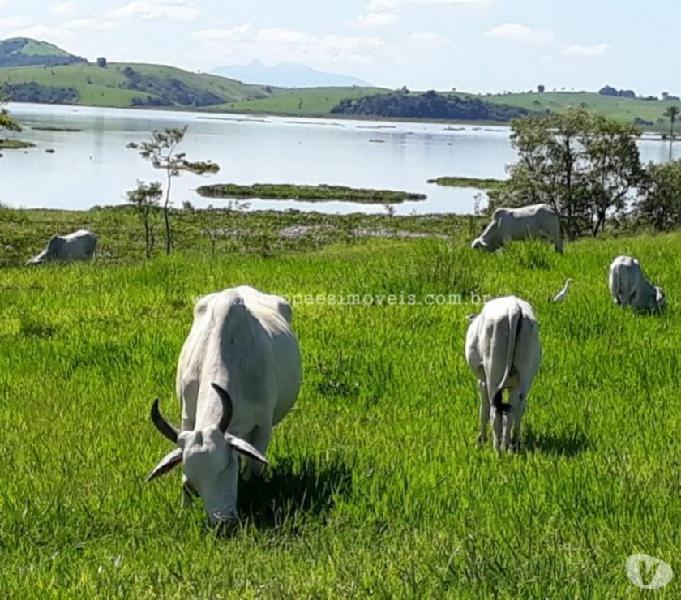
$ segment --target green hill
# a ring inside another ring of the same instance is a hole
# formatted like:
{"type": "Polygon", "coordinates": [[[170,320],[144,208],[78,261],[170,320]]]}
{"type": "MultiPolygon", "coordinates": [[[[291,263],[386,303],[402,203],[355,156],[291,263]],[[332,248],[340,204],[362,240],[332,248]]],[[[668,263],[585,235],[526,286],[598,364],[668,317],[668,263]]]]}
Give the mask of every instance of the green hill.
{"type": "Polygon", "coordinates": [[[371,95],[387,92],[385,89],[368,87],[323,87],[319,88],[302,88],[292,89],[272,88],[272,93],[264,98],[250,99],[214,107],[219,110],[261,114],[281,114],[301,116],[330,116],[332,109],[345,99],[356,99],[371,95]]]}
{"type": "Polygon", "coordinates": [[[27,38],[14,38],[0,41],[0,68],[28,66],[54,66],[87,62],[86,59],[72,55],[52,44],[27,38]]]}
{"type": "Polygon", "coordinates": [[[149,106],[203,107],[254,99],[265,98],[272,93],[271,89],[261,86],[245,84],[216,76],[192,73],[173,67],[128,63],[110,63],[105,67],[100,67],[93,63],[80,63],[70,65],[49,67],[41,66],[0,69],[0,90],[8,100],[23,102],[53,103],[119,107],[149,106]]]}
{"type": "MultiPolygon", "coordinates": [[[[288,89],[249,84],[219,76],[188,72],[175,67],[135,63],[111,63],[99,65],[73,55],[50,43],[23,38],[0,41],[0,98],[22,102],[73,104],[127,108],[137,106],[178,107],[224,112],[325,117],[340,113],[375,118],[464,120],[464,116],[439,116],[443,111],[433,111],[433,92],[411,92],[408,98],[413,105],[388,111],[375,96],[391,90],[371,87],[333,87],[288,89]]],[[[646,130],[667,131],[670,125],[664,114],[669,105],[681,106],[679,101],[617,97],[585,92],[557,92],[478,95],[448,92],[436,98],[483,101],[491,114],[486,120],[506,121],[514,115],[512,109],[559,112],[571,107],[581,107],[594,113],[624,122],[637,124],[646,130]]]]}
{"type": "Polygon", "coordinates": [[[597,114],[623,122],[636,123],[646,130],[656,130],[667,131],[669,127],[669,120],[664,115],[665,110],[671,105],[681,106],[681,102],[668,100],[645,100],[638,98],[615,97],[602,95],[594,92],[556,92],[503,94],[484,96],[485,100],[537,111],[547,111],[560,112],[572,107],[580,107],[597,114]]]}

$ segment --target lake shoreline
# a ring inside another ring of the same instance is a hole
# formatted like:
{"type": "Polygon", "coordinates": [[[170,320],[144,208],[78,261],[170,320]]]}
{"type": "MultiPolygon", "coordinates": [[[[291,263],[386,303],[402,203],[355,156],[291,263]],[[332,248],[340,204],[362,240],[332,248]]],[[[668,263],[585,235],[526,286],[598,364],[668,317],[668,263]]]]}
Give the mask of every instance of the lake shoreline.
{"type": "MultiPolygon", "coordinates": [[[[239,117],[270,118],[295,118],[315,120],[328,120],[372,122],[455,125],[457,126],[511,128],[511,121],[469,120],[460,119],[454,120],[445,119],[385,117],[383,116],[332,114],[278,112],[246,110],[236,110],[213,109],[209,106],[203,107],[163,106],[133,106],[125,107],[108,105],[41,103],[33,102],[11,101],[7,105],[29,105],[50,106],[66,108],[81,107],[86,108],[128,111],[133,110],[185,113],[191,113],[199,115],[223,115],[239,117]]],[[[641,134],[638,138],[646,141],[681,142],[681,135],[677,135],[671,140],[658,130],[642,128],[641,134]]]]}

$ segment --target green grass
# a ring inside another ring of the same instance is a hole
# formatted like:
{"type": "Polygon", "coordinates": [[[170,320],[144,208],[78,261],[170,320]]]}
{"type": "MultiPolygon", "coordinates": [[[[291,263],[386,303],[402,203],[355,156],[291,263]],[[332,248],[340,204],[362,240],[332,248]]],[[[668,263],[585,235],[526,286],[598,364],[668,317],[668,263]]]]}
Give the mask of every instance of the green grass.
{"type": "MultiPolygon", "coordinates": [[[[400,216],[351,214],[337,215],[292,211],[279,212],[273,211],[246,212],[221,208],[219,199],[214,210],[179,210],[171,212],[175,248],[184,252],[211,253],[211,235],[215,235],[217,253],[241,252],[264,255],[292,251],[315,251],[330,244],[355,241],[367,237],[397,237],[451,236],[473,238],[482,230],[484,218],[449,214],[426,216],[400,216]]],[[[112,264],[135,264],[144,254],[143,229],[131,207],[97,208],[88,211],[36,210],[18,210],[3,208],[0,196],[0,242],[0,266],[21,266],[29,258],[38,253],[50,237],[57,233],[67,233],[83,228],[92,230],[99,235],[99,259],[112,264]]],[[[157,237],[161,235],[162,226],[160,213],[153,219],[157,237]]]]}
{"type": "Polygon", "coordinates": [[[500,189],[506,183],[502,180],[491,178],[452,177],[438,177],[440,178],[430,179],[426,182],[442,186],[455,187],[469,187],[486,190],[491,190],[500,189]]]}
{"type": "Polygon", "coordinates": [[[386,91],[379,88],[343,87],[336,88],[331,87],[327,88],[274,89],[272,95],[266,98],[247,100],[211,107],[211,110],[230,112],[236,112],[262,114],[301,116],[331,116],[331,109],[344,99],[351,98],[358,98],[386,91]]]}
{"type": "Polygon", "coordinates": [[[654,123],[654,126],[645,126],[643,129],[669,132],[669,121],[664,115],[665,110],[672,105],[681,107],[681,102],[675,101],[647,101],[617,97],[608,97],[597,93],[579,92],[548,92],[541,94],[535,93],[502,94],[483,97],[491,102],[498,102],[531,110],[542,111],[548,109],[554,112],[558,112],[571,108],[582,107],[594,113],[623,122],[632,123],[637,117],[654,123]]]}
{"type": "Polygon", "coordinates": [[[69,53],[54,45],[46,42],[29,39],[19,53],[31,56],[51,56],[66,57],[70,56],[69,53]]]}
{"type": "MultiPolygon", "coordinates": [[[[2,312],[0,320],[0,418],[4,455],[0,465],[0,577],[4,597],[275,598],[638,598],[623,569],[627,556],[640,551],[669,561],[678,577],[655,598],[679,598],[681,528],[679,473],[681,415],[679,371],[681,234],[584,241],[568,246],[562,257],[540,243],[518,244],[495,256],[470,251],[463,234],[451,244],[434,241],[363,241],[268,257],[222,249],[212,261],[203,245],[186,246],[175,256],[144,262],[107,256],[94,264],[0,269],[2,312]],[[332,293],[370,295],[377,300],[361,306],[300,303],[293,310],[304,361],[304,382],[297,406],[275,431],[264,482],[240,487],[242,526],[232,538],[217,537],[207,530],[201,507],[179,509],[180,478],[178,472],[147,486],[143,478],[169,447],[148,421],[150,401],[158,394],[175,422],[180,412],[173,400],[176,359],[191,322],[192,305],[198,295],[243,283],[291,296],[332,293]],[[462,357],[467,314],[476,310],[470,294],[518,294],[536,306],[545,358],[528,400],[521,455],[499,457],[475,444],[478,406],[475,380],[462,357]],[[652,279],[666,288],[670,309],[660,317],[638,317],[611,304],[606,285],[608,263],[622,252],[637,255],[652,279]],[[466,301],[456,305],[388,305],[380,296],[413,294],[419,302],[438,294],[461,294],[466,301]],[[569,275],[576,280],[567,302],[557,306],[547,301],[569,275]]],[[[3,245],[40,245],[51,213],[51,230],[88,216],[33,211],[2,222],[3,245]]],[[[128,247],[122,239],[138,240],[138,231],[123,231],[125,212],[96,211],[120,223],[101,234],[104,249],[128,247]]]]}
{"type": "Polygon", "coordinates": [[[81,129],[64,127],[52,126],[35,126],[35,125],[30,128],[36,131],[59,132],[78,132],[82,131],[81,129]]]}
{"type": "Polygon", "coordinates": [[[0,138],[0,149],[25,149],[35,147],[34,143],[18,139],[14,139],[0,138]]]}
{"type": "Polygon", "coordinates": [[[258,184],[248,185],[226,184],[202,185],[196,190],[201,196],[215,198],[256,198],[279,199],[293,199],[302,201],[317,202],[334,200],[348,202],[371,204],[398,204],[407,201],[422,200],[426,199],[426,195],[399,191],[351,188],[343,186],[320,185],[316,186],[285,184],[258,184]]]}
{"type": "Polygon", "coordinates": [[[75,89],[79,95],[79,104],[94,106],[121,107],[130,107],[134,98],[150,98],[151,94],[126,87],[130,84],[122,71],[129,66],[143,76],[164,79],[176,79],[195,90],[214,93],[226,101],[232,102],[265,95],[262,86],[248,85],[231,80],[211,75],[193,73],[172,67],[132,63],[109,63],[106,68],[101,68],[92,63],[84,63],[63,66],[47,67],[39,66],[8,68],[0,69],[0,85],[33,82],[46,86],[69,88],[75,89]]]}

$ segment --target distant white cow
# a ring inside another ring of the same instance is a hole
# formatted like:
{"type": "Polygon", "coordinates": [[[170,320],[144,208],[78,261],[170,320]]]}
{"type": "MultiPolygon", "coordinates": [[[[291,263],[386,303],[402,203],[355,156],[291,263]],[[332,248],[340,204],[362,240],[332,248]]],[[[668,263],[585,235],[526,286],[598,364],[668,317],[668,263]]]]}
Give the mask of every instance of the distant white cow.
{"type": "Polygon", "coordinates": [[[614,302],[622,307],[631,306],[634,310],[656,312],[662,311],[666,305],[666,298],[663,289],[653,285],[644,274],[637,259],[627,256],[619,256],[612,262],[609,272],[609,289],[614,302]]]}
{"type": "Polygon", "coordinates": [[[471,247],[475,249],[483,249],[491,252],[495,251],[510,241],[532,238],[542,238],[552,242],[557,252],[563,252],[563,244],[560,234],[560,224],[558,216],[548,204],[536,204],[515,209],[511,208],[500,208],[495,211],[491,222],[479,237],[472,242],[471,247]]]}
{"type": "Polygon", "coordinates": [[[179,357],[177,377],[177,394],[182,406],[182,432],[178,431],[166,422],[158,410],[158,399],[152,405],[151,418],[157,429],[177,447],[161,460],[149,476],[149,481],[184,463],[183,505],[188,505],[193,492],[201,496],[211,524],[237,517],[237,500],[239,464],[237,452],[249,458],[244,475],[245,479],[261,472],[273,427],[289,412],[297,397],[301,379],[301,360],[297,341],[291,329],[292,308],[283,298],[265,294],[245,285],[205,296],[195,304],[193,325],[179,357]]]}
{"type": "Polygon", "coordinates": [[[28,261],[27,264],[34,265],[52,261],[62,261],[85,260],[91,259],[94,257],[98,240],[95,234],[87,230],[79,230],[71,234],[63,236],[56,235],[51,238],[45,250],[38,255],[28,261]]]}
{"type": "Polygon", "coordinates": [[[479,442],[484,444],[491,410],[495,450],[509,450],[518,451],[520,447],[520,425],[525,409],[528,392],[541,362],[541,349],[539,337],[539,327],[531,306],[526,302],[514,296],[493,299],[486,303],[479,315],[469,317],[470,323],[466,338],[465,356],[470,368],[478,378],[481,403],[480,410],[480,427],[479,442]],[[509,404],[503,404],[502,392],[506,388],[509,392],[509,404]]]}

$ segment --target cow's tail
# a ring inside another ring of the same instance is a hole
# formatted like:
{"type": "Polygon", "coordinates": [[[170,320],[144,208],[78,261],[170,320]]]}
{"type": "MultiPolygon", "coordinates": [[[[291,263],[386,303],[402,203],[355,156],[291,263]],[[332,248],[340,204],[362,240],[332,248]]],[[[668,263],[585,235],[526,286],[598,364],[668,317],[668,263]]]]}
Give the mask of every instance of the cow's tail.
{"type": "MultiPolygon", "coordinates": [[[[522,320],[522,312],[519,306],[515,305],[513,308],[509,308],[507,315],[507,343],[504,361],[504,369],[502,378],[499,381],[498,386],[494,391],[491,400],[495,409],[504,412],[506,407],[503,404],[502,391],[507,383],[512,373],[516,344],[519,333],[522,320]]],[[[491,386],[488,385],[488,391],[491,386]]]]}

